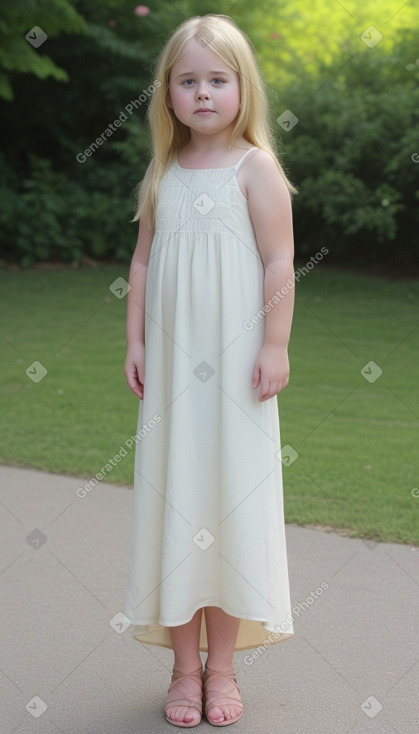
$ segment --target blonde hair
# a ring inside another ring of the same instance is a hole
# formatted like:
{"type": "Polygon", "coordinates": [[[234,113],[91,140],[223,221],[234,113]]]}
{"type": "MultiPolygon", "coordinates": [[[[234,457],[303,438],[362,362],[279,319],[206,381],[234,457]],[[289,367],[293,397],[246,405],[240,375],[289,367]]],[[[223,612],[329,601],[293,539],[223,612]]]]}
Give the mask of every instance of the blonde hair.
{"type": "Polygon", "coordinates": [[[238,139],[243,137],[251,144],[269,153],[275,161],[281,175],[290,193],[295,194],[297,190],[288,179],[276,155],[267,91],[258,66],[256,52],[250,40],[229,16],[213,14],[188,18],[174,31],[163,48],[155,63],[155,78],[157,82],[146,116],[151,130],[153,155],[143,180],[136,188],[138,200],[137,210],[133,221],[143,218],[150,229],[154,228],[160,182],[168,166],[173,162],[178,152],[190,139],[190,129],[177,119],[173,111],[166,103],[171,70],[181,53],[186,42],[195,36],[201,45],[206,45],[239,75],[241,107],[229,143],[231,148],[238,139]]]}

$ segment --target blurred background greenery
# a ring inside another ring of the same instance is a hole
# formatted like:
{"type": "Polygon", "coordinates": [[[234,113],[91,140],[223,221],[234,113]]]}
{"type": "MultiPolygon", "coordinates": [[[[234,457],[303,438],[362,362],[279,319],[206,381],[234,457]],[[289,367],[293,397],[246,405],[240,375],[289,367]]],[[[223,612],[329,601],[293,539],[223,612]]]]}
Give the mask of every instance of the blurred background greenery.
{"type": "MultiPolygon", "coordinates": [[[[143,176],[151,154],[145,114],[153,82],[153,63],[168,36],[187,16],[226,13],[247,33],[255,48],[267,86],[278,148],[288,173],[300,192],[293,202],[297,268],[325,246],[330,253],[298,283],[295,316],[290,346],[291,386],[279,396],[282,445],[292,445],[300,458],[284,470],[286,522],[326,525],[363,537],[400,542],[419,542],[417,516],[417,434],[419,425],[418,340],[419,263],[417,255],[419,144],[416,131],[419,114],[418,1],[291,0],[227,3],[158,0],[148,7],[123,0],[20,0],[0,6],[0,113],[4,124],[0,145],[0,344],[0,396],[1,462],[91,478],[137,429],[138,401],[127,388],[124,377],[126,298],[119,299],[109,286],[120,276],[126,279],[139,225],[130,221],[134,211],[133,189],[143,176]],[[371,384],[361,370],[373,360],[383,373],[371,384]],[[47,371],[45,379],[33,383],[30,370],[39,361],[47,371]],[[288,109],[299,121],[288,129],[276,121],[288,109]],[[113,125],[114,131],[92,155],[84,152],[113,125]],[[42,31],[48,38],[36,48],[30,42],[42,40],[42,31]],[[142,94],[141,103],[126,110],[142,94]]],[[[131,451],[105,481],[132,485],[134,455],[131,451]]]]}
{"type": "Polygon", "coordinates": [[[130,223],[134,209],[133,189],[143,176],[150,157],[150,136],[145,120],[153,62],[168,36],[186,17],[214,12],[230,15],[248,35],[256,49],[269,94],[278,147],[289,175],[300,191],[294,205],[297,259],[305,260],[322,246],[329,247],[328,264],[407,276],[419,274],[417,253],[419,145],[415,131],[419,116],[418,1],[391,0],[308,3],[304,0],[226,3],[159,0],[148,7],[124,0],[47,0],[20,0],[0,6],[2,46],[0,54],[0,113],[5,125],[1,141],[0,162],[1,177],[0,256],[4,262],[18,262],[23,268],[47,260],[79,264],[87,258],[127,263],[134,248],[137,225],[130,223]],[[123,112],[126,118],[90,157],[81,155],[123,112]],[[287,109],[299,119],[295,126],[285,130],[276,120],[287,109]],[[38,48],[31,45],[30,30],[37,25],[48,37],[38,48]],[[142,94],[147,97],[129,114],[125,107],[142,94]]]}

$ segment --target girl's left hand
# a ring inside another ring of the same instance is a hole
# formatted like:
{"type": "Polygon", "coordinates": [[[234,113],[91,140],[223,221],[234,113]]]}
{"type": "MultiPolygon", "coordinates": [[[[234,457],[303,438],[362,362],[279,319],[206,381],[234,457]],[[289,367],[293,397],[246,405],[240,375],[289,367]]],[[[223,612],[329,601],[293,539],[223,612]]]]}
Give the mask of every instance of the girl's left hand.
{"type": "Polygon", "coordinates": [[[258,399],[262,402],[273,397],[283,390],[288,385],[290,368],[289,367],[288,353],[286,348],[269,345],[264,345],[259,353],[255,363],[252,378],[252,389],[260,388],[258,399]]]}

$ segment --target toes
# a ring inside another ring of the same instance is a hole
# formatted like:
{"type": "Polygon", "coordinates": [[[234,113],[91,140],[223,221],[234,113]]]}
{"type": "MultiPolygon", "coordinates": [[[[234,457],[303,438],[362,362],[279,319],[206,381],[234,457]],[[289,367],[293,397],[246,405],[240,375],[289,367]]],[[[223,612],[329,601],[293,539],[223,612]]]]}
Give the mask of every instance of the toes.
{"type": "Polygon", "coordinates": [[[242,709],[240,706],[230,705],[222,705],[220,706],[215,706],[210,709],[208,713],[211,720],[218,723],[225,720],[229,720],[236,717],[240,715],[242,709]]]}
{"type": "Polygon", "coordinates": [[[208,714],[212,721],[219,723],[219,722],[224,720],[225,719],[224,712],[218,706],[214,706],[209,710],[208,714]]]}
{"type": "Polygon", "coordinates": [[[190,723],[194,721],[198,720],[199,716],[196,710],[192,714],[190,709],[187,709],[186,713],[183,719],[185,723],[190,723]]]}
{"type": "Polygon", "coordinates": [[[195,718],[190,709],[186,707],[171,707],[166,710],[166,716],[171,720],[179,722],[183,721],[186,723],[191,723],[195,718]]]}
{"type": "Polygon", "coordinates": [[[229,705],[224,707],[224,713],[226,720],[231,720],[229,719],[236,717],[238,714],[240,712],[235,709],[238,708],[232,705],[229,705]]]}

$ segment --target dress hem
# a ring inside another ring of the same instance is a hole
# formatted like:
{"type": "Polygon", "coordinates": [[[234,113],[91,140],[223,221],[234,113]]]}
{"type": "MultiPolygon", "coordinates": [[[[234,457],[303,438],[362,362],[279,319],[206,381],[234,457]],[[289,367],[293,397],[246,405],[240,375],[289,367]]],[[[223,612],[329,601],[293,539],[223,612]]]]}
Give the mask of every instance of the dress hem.
{"type": "MultiPolygon", "coordinates": [[[[221,609],[227,614],[236,618],[250,620],[248,621],[260,622],[268,632],[276,632],[275,627],[266,627],[267,621],[259,618],[260,617],[247,616],[249,615],[244,616],[243,613],[237,613],[230,611],[219,604],[216,604],[207,602],[201,606],[196,607],[194,611],[188,616],[186,620],[178,622],[155,621],[155,620],[144,621],[139,622],[137,621],[133,622],[130,620],[132,625],[137,626],[159,625],[163,627],[176,627],[190,622],[197,611],[208,606],[214,606],[221,609]]],[[[129,620],[130,618],[126,615],[129,620]]]]}
{"type": "MultiPolygon", "coordinates": [[[[233,650],[234,654],[243,650],[253,649],[257,649],[259,647],[268,647],[275,644],[285,641],[290,638],[294,636],[294,634],[281,634],[278,639],[270,643],[270,645],[264,646],[262,642],[258,644],[251,644],[243,646],[237,647],[233,650]]],[[[132,637],[137,641],[143,644],[156,646],[163,647],[169,649],[173,649],[172,644],[156,641],[144,640],[142,636],[137,634],[133,634],[132,637]]],[[[208,646],[201,646],[200,644],[199,649],[200,652],[208,652],[208,646]]]]}
{"type": "MultiPolygon", "coordinates": [[[[276,628],[269,626],[267,621],[250,617],[246,617],[242,614],[232,614],[240,620],[234,651],[270,646],[286,640],[294,635],[292,624],[288,624],[288,629],[284,632],[279,631],[284,622],[276,628]]],[[[131,636],[139,642],[173,649],[169,627],[175,627],[181,625],[166,625],[154,622],[142,623],[132,623],[134,629],[131,636]]],[[[205,614],[202,614],[199,647],[199,651],[208,652],[208,644],[205,619],[205,614]]],[[[204,607],[200,606],[186,621],[179,624],[184,624],[190,621],[196,612],[204,607]]],[[[213,605],[205,604],[205,606],[215,606],[230,614],[219,605],[213,605]]]]}

